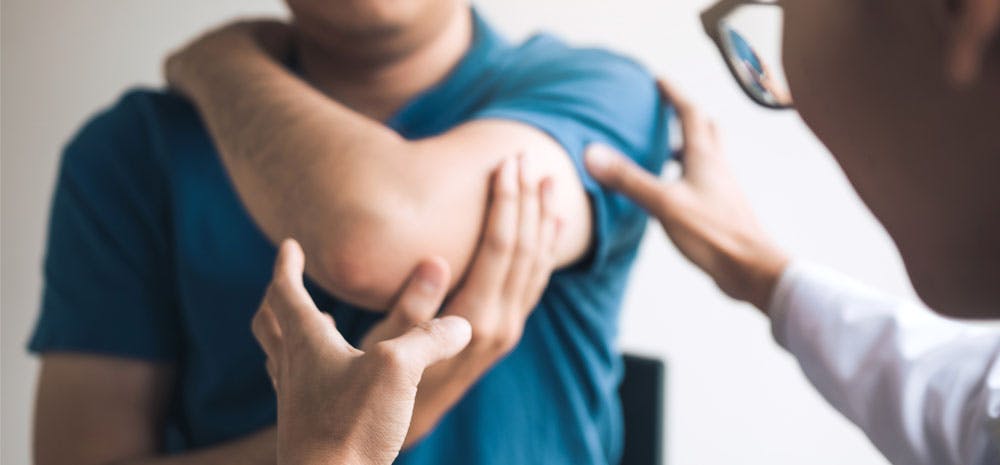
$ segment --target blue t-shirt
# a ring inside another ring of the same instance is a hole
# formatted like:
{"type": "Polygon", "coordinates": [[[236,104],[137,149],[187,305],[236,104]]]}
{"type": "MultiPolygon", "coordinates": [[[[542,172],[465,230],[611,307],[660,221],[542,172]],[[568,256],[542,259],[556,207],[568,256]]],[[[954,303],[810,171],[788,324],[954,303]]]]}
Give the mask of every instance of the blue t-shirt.
{"type": "MultiPolygon", "coordinates": [[[[250,322],[270,277],[276,247],[264,237],[239,202],[202,122],[189,102],[164,92],[133,90],[85,125],[65,149],[52,208],[41,314],[29,348],[35,352],[82,352],[174,363],[178,374],[163,436],[170,452],[201,448],[249,434],[275,422],[275,398],[264,367],[264,355],[251,334],[250,322]]],[[[573,160],[591,200],[594,218],[594,249],[583,263],[556,273],[526,325],[521,343],[491,370],[465,396],[428,437],[399,457],[399,465],[537,464],[616,464],[622,448],[622,420],[616,393],[622,365],[614,345],[621,299],[646,220],[644,214],[622,196],[603,190],[582,168],[582,152],[590,141],[611,144],[651,171],[659,170],[669,152],[664,130],[669,110],[660,102],[652,76],[634,62],[600,50],[570,48],[545,34],[512,45],[477,17],[473,46],[445,81],[410,101],[388,124],[409,140],[433,136],[469,120],[489,118],[519,121],[540,129],[559,142],[573,160]]],[[[332,313],[345,337],[356,344],[380,315],[352,307],[311,288],[319,307],[332,313]]]]}

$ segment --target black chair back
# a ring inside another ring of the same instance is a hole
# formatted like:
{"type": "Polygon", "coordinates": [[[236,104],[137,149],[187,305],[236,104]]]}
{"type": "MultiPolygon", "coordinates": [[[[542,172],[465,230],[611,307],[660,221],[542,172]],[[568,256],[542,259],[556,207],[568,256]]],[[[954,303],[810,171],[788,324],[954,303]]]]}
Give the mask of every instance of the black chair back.
{"type": "Polygon", "coordinates": [[[623,408],[625,435],[621,465],[664,465],[663,451],[666,381],[666,367],[662,360],[628,354],[624,354],[624,372],[623,381],[619,389],[619,394],[623,408]]]}

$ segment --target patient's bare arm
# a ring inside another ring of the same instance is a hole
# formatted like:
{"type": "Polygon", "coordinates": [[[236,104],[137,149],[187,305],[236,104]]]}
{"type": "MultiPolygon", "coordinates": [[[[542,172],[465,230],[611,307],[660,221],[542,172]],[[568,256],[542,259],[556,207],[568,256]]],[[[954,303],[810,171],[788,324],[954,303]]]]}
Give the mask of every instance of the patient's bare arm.
{"type": "Polygon", "coordinates": [[[532,186],[543,176],[552,177],[557,185],[554,202],[565,221],[557,254],[559,264],[568,264],[580,258],[589,247],[591,218],[586,196],[569,159],[561,146],[537,129],[514,122],[488,120],[467,123],[435,138],[408,141],[387,127],[329,98],[287,71],[266,53],[264,46],[252,35],[254,28],[245,24],[226,27],[195,42],[168,61],[167,72],[170,83],[194,102],[208,126],[241,199],[264,232],[274,241],[287,237],[298,237],[312,266],[306,270],[318,282],[339,297],[370,308],[385,308],[421,257],[442,256],[453,270],[452,285],[464,275],[480,235],[487,204],[489,172],[503,159],[522,152],[535,162],[532,186]]]}
{"type": "Polygon", "coordinates": [[[275,428],[269,428],[246,437],[208,448],[167,456],[163,454],[162,431],[175,373],[173,365],[87,354],[54,353],[43,356],[35,409],[34,464],[46,465],[273,465],[275,461],[275,428]]]}

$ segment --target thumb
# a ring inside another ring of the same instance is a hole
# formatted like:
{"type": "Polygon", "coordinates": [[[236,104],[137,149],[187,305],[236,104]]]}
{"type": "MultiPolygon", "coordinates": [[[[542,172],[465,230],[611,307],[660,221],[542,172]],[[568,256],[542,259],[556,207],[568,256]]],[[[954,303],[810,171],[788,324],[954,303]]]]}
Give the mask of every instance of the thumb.
{"type": "Polygon", "coordinates": [[[666,187],[660,181],[658,177],[648,172],[628,158],[611,148],[602,144],[593,144],[587,148],[585,156],[585,164],[591,175],[599,182],[607,187],[620,192],[630,198],[646,210],[655,214],[662,210],[662,206],[666,192],[666,187]]]}
{"type": "Polygon", "coordinates": [[[423,261],[419,264],[403,288],[395,303],[384,318],[374,326],[362,340],[361,349],[366,350],[374,344],[400,336],[413,327],[430,320],[435,316],[445,297],[450,276],[448,264],[443,258],[437,257],[423,261]]]}
{"type": "Polygon", "coordinates": [[[467,346],[471,338],[471,326],[466,319],[456,316],[444,316],[416,326],[400,336],[387,342],[393,346],[394,351],[398,354],[404,354],[409,369],[422,371],[429,366],[443,360],[455,356],[467,346]]]}

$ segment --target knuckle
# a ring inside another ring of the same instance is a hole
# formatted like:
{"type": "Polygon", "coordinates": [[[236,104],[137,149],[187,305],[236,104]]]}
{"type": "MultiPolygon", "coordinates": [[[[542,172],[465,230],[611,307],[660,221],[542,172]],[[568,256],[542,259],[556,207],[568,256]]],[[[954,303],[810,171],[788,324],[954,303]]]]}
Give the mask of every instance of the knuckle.
{"type": "Polygon", "coordinates": [[[517,324],[512,324],[508,325],[497,325],[485,326],[481,325],[473,326],[472,339],[470,346],[476,351],[482,354],[505,354],[511,350],[516,346],[520,339],[522,331],[521,325],[517,324]]]}
{"type": "Polygon", "coordinates": [[[265,297],[267,303],[273,308],[280,309],[288,299],[287,297],[293,290],[293,284],[287,278],[281,277],[275,277],[271,284],[267,289],[265,297]]]}
{"type": "Polygon", "coordinates": [[[528,240],[520,240],[516,246],[515,252],[515,256],[516,256],[522,259],[527,259],[527,258],[536,256],[538,251],[538,247],[534,240],[526,239],[528,240]]]}
{"type": "Polygon", "coordinates": [[[520,192],[520,196],[525,199],[533,197],[538,192],[537,180],[525,176],[521,176],[519,182],[520,192]]]}
{"type": "Polygon", "coordinates": [[[486,238],[486,246],[492,251],[498,253],[506,253],[512,250],[515,246],[515,238],[511,233],[505,230],[500,231],[492,231],[486,238]]]}
{"type": "Polygon", "coordinates": [[[258,310],[253,317],[251,321],[251,329],[254,335],[259,339],[263,331],[264,324],[262,310],[258,310]]]}
{"type": "Polygon", "coordinates": [[[512,204],[517,201],[519,194],[519,190],[517,185],[511,185],[511,186],[500,184],[495,188],[493,195],[493,202],[494,202],[501,206],[512,204]]]}
{"type": "Polygon", "coordinates": [[[404,296],[403,300],[400,302],[400,306],[389,315],[391,322],[395,325],[403,329],[407,329],[417,325],[426,321],[427,317],[423,316],[427,313],[427,307],[431,304],[426,301],[415,296],[404,296]]]}
{"type": "Polygon", "coordinates": [[[521,325],[517,325],[506,333],[506,337],[504,341],[504,351],[509,352],[517,347],[522,337],[523,333],[523,328],[521,325]]]}
{"type": "Polygon", "coordinates": [[[395,314],[395,322],[400,326],[404,328],[409,328],[417,325],[423,322],[423,321],[413,309],[405,309],[395,314]]]}
{"type": "Polygon", "coordinates": [[[490,346],[498,338],[496,328],[492,325],[477,324],[473,322],[472,326],[471,339],[470,345],[481,348],[490,346]]]}
{"type": "Polygon", "coordinates": [[[443,344],[447,339],[447,335],[440,325],[433,321],[425,321],[418,324],[417,326],[422,330],[436,343],[443,344]]]}
{"type": "Polygon", "coordinates": [[[408,365],[407,360],[407,353],[399,345],[389,341],[384,341],[376,344],[371,351],[372,355],[377,359],[382,369],[394,372],[405,370],[408,365]]]}
{"type": "Polygon", "coordinates": [[[515,321],[508,325],[500,332],[496,341],[495,342],[495,349],[502,353],[507,353],[513,350],[518,344],[522,336],[523,326],[516,321],[515,321]]]}

